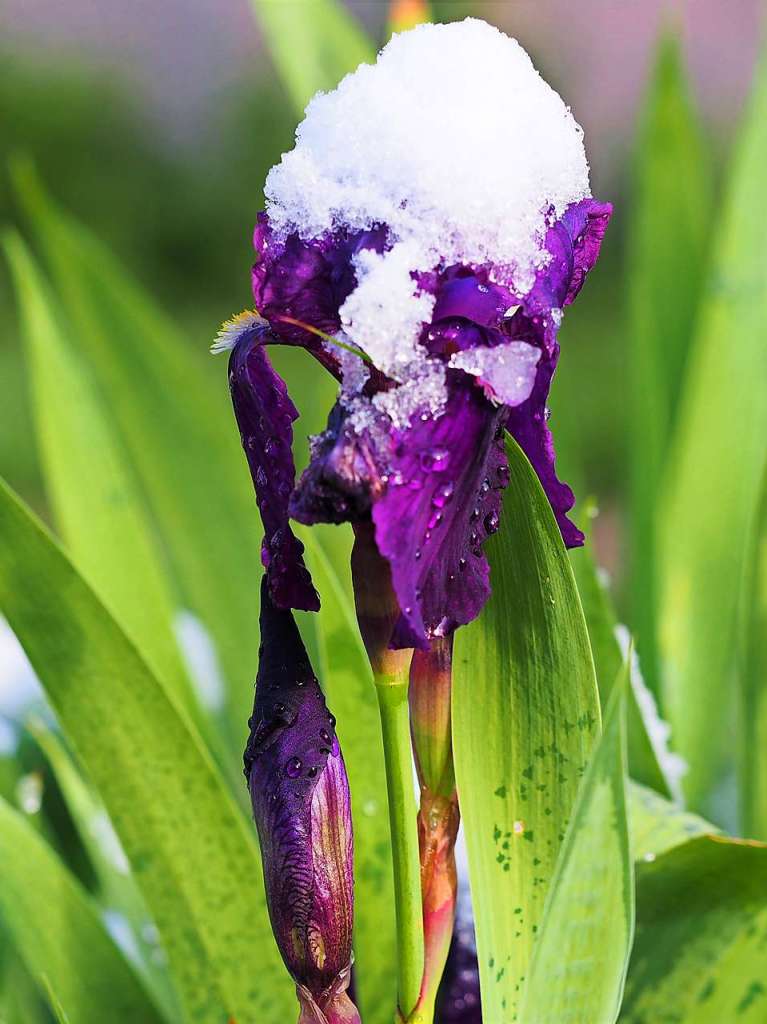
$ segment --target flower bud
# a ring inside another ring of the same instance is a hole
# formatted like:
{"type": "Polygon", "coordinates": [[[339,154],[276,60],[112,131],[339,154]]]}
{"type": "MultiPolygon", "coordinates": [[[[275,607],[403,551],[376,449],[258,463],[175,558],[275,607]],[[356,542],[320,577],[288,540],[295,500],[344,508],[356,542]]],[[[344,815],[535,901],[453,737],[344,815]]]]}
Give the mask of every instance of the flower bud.
{"type": "Polygon", "coordinates": [[[274,935],[285,963],[296,984],[301,1009],[300,1024],[358,1024],[360,1018],[346,991],[350,978],[353,913],[353,843],[350,795],[346,772],[331,715],[312,669],[291,612],[279,609],[272,603],[266,584],[262,583],[260,627],[262,643],[250,737],[243,758],[261,847],[267,902],[274,935]]]}

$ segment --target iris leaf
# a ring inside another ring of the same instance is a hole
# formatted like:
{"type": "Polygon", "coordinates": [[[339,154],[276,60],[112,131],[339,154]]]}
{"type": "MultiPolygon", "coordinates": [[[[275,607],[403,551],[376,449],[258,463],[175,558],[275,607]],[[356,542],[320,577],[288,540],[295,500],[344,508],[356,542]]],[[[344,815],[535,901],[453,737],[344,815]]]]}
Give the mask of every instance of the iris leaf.
{"type": "Polygon", "coordinates": [[[541,932],[535,945],[519,1020],[531,1024],[560,1024],[564,1019],[579,1024],[610,1024],[617,1019],[633,935],[634,917],[633,865],[629,849],[625,784],[626,772],[625,702],[628,683],[628,666],[623,666],[606,711],[603,734],[589,764],[558,860],[556,872],[548,892],[541,932]]]}
{"type": "Polygon", "coordinates": [[[633,203],[629,204],[629,245],[626,278],[628,288],[631,407],[631,618],[646,681],[656,695],[659,691],[656,637],[656,503],[671,430],[676,418],[677,401],[703,282],[712,209],[711,161],[691,97],[679,36],[669,30],[661,39],[637,137],[633,203]]]}
{"type": "Polygon", "coordinates": [[[23,816],[0,799],[0,911],[3,923],[32,975],[47,978],[71,1016],[80,1024],[102,1024],[105,1020],[142,1022],[158,1024],[163,1018],[136,975],[110,937],[86,893],[23,816]]]}
{"type": "Polygon", "coordinates": [[[14,276],[32,387],[34,414],[47,492],[62,538],[78,567],[137,644],[153,670],[188,708],[196,705],[172,630],[173,602],[162,566],[162,553],[152,533],[141,496],[85,366],[70,345],[56,303],[23,241],[14,233],[6,238],[6,250],[14,276]]]}
{"type": "Polygon", "coordinates": [[[491,598],[479,618],[456,633],[454,656],[453,731],[456,776],[465,830],[474,907],[484,1016],[491,1021],[511,1021],[519,1009],[521,980],[528,975],[534,939],[543,919],[544,902],[581,780],[599,731],[599,704],[589,640],[570,564],[552,510],[528,461],[515,443],[509,442],[510,480],[505,496],[501,531],[486,542],[493,583],[491,598]]]}
{"type": "Polygon", "coordinates": [[[747,582],[744,601],[745,665],[743,676],[743,707],[739,718],[740,732],[738,746],[740,757],[743,830],[748,836],[767,841],[767,475],[766,471],[754,532],[746,576],[747,582]]]}
{"type": "Polygon", "coordinates": [[[732,170],[715,246],[713,271],[707,283],[688,367],[659,513],[661,655],[664,669],[664,711],[672,724],[675,744],[690,765],[684,783],[689,803],[700,810],[731,757],[733,712],[737,688],[736,625],[744,565],[753,528],[765,456],[767,432],[767,403],[764,399],[764,382],[767,378],[767,206],[764,202],[764,167],[767,160],[767,62],[762,62],[732,170]]]}
{"type": "Polygon", "coordinates": [[[206,374],[199,356],[101,243],[54,206],[29,168],[20,164],[14,171],[18,194],[40,241],[72,329],[71,338],[96,381],[155,518],[183,604],[194,612],[211,632],[229,687],[229,708],[234,751],[244,744],[246,721],[252,706],[252,682],[257,662],[257,581],[260,577],[260,527],[250,481],[229,406],[224,366],[220,364],[220,384],[206,374]]]}
{"type": "Polygon", "coordinates": [[[375,61],[376,48],[363,29],[337,0],[313,0],[309,3],[274,2],[270,0],[252,0],[253,9],[264,34],[274,63],[294,106],[297,115],[301,115],[307,103],[318,90],[332,90],[345,74],[354,70],[361,63],[375,61]]]}
{"type": "Polygon", "coordinates": [[[650,789],[630,781],[628,791],[631,846],[632,856],[635,861],[654,860],[660,853],[686,842],[695,836],[716,834],[719,830],[706,820],[681,808],[677,805],[663,798],[650,789]]]}
{"type": "Polygon", "coordinates": [[[253,831],[237,809],[196,733],[108,612],[44,528],[4,484],[0,488],[0,606],[27,653],[66,734],[102,798],[159,932],[182,1005],[191,1020],[218,1024],[229,1015],[241,1020],[289,1019],[295,1003],[290,984],[273,942],[266,912],[258,853],[253,831]]]}
{"type": "Polygon", "coordinates": [[[676,1024],[721,1024],[736,1021],[740,1024],[763,1024],[767,1002],[764,968],[764,943],[767,932],[767,846],[717,837],[699,837],[669,850],[650,863],[637,866],[637,922],[635,944],[628,975],[621,1024],[642,1024],[672,1018],[676,1024]]]}
{"type": "MultiPolygon", "coordinates": [[[[319,676],[328,699],[328,705],[337,718],[337,729],[350,782],[355,846],[355,919],[354,942],[357,992],[362,1019],[371,1024],[390,1024],[392,998],[396,988],[396,950],[391,852],[385,772],[378,705],[371,672],[347,592],[318,537],[326,537],[329,529],[351,541],[350,531],[331,527],[323,532],[315,527],[301,532],[307,551],[307,563],[323,599],[319,615],[306,616],[316,631],[319,676]]],[[[350,549],[338,564],[349,566],[350,549]]],[[[339,546],[343,538],[337,535],[335,542],[339,546]]]]}
{"type": "Polygon", "coordinates": [[[146,905],[137,887],[124,853],[103,805],[83,775],[58,734],[35,717],[27,722],[27,728],[46,757],[96,875],[99,901],[102,906],[123,916],[132,931],[141,960],[141,970],[158,1004],[171,1020],[179,1015],[167,971],[154,962],[159,950],[157,945],[148,941],[146,936],[154,930],[146,905]]]}
{"type": "MultiPolygon", "coordinates": [[[[617,620],[605,587],[599,578],[589,544],[583,548],[572,551],[570,556],[587,624],[600,692],[601,704],[606,705],[624,659],[616,634],[617,620]]],[[[637,699],[635,687],[642,683],[632,678],[627,698],[627,737],[629,772],[632,778],[667,796],[672,796],[668,781],[654,749],[637,699]]]]}

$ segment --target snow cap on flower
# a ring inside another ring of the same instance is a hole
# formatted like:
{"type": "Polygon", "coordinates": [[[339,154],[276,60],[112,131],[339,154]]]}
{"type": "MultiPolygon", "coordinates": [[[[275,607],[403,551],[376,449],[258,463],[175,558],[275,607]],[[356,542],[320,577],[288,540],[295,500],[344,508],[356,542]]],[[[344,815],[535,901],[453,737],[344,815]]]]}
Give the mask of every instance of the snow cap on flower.
{"type": "Polygon", "coordinates": [[[262,852],[265,886],[271,923],[283,960],[296,983],[301,1010],[300,1024],[359,1024],[359,1015],[345,992],[350,979],[353,912],[353,843],[349,786],[335,727],[290,611],[279,609],[273,604],[264,578],[260,619],[262,643],[250,737],[245,752],[245,769],[262,852]]]}
{"type": "MultiPolygon", "coordinates": [[[[310,465],[279,513],[305,522],[372,522],[379,551],[389,562],[401,614],[391,638],[392,645],[423,647],[477,616],[491,589],[483,542],[499,527],[502,491],[509,477],[503,442],[506,430],[519,442],[542,482],[568,546],[582,543],[582,536],[567,516],[574,494],[556,475],[546,400],[559,355],[557,336],[564,307],[573,301],[597,257],[611,208],[592,199],[581,130],[559,95],[543,81],[519,43],[480,20],[422,26],[392,38],[373,65],[362,65],[333,91],[313,98],[296,133],[296,145],[269,174],[266,185],[267,208],[256,226],[253,283],[255,306],[269,328],[234,327],[233,367],[246,358],[256,367],[265,359],[251,350],[269,342],[304,346],[338,379],[341,391],[325,432],[314,440],[310,465]]],[[[270,574],[276,603],[289,604],[292,590],[310,607],[308,586],[291,533],[269,527],[265,556],[285,571],[270,574]]],[[[253,477],[258,492],[268,494],[271,485],[253,477]]]]}

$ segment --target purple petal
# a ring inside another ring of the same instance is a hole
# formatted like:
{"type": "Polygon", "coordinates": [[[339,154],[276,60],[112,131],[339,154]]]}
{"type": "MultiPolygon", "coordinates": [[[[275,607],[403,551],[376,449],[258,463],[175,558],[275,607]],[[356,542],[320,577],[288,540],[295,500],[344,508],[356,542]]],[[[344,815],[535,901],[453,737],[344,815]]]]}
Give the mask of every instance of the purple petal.
{"type": "Polygon", "coordinates": [[[510,409],[506,427],[525,453],[537,475],[552,507],[567,548],[583,545],[584,535],[565,514],[574,506],[574,496],[570,487],[558,479],[555,469],[555,454],[552,435],[547,423],[548,415],[547,400],[551,381],[559,354],[559,347],[555,342],[551,354],[545,354],[538,366],[536,382],[530,398],[520,406],[510,409]]]}
{"type": "Polygon", "coordinates": [[[292,450],[292,424],[299,416],[288,395],[285,384],[273,369],[264,348],[269,329],[257,326],[243,331],[232,350],[229,365],[229,383],[234,410],[255,489],[265,533],[261,559],[266,568],[272,598],[281,607],[315,610],[319,609],[319,600],[303,561],[303,546],[288,525],[288,502],[294,485],[295,471],[292,450]]]}
{"type": "Polygon", "coordinates": [[[428,647],[428,637],[445,635],[476,617],[489,595],[489,566],[481,550],[485,538],[498,529],[501,506],[501,491],[509,478],[502,438],[503,408],[494,408],[461,373],[449,373],[449,396],[444,414],[437,419],[417,420],[409,430],[394,433],[387,489],[372,509],[378,550],[390,561],[394,588],[403,613],[392,636],[392,647],[428,647]]]}
{"type": "Polygon", "coordinates": [[[285,316],[300,321],[333,336],[341,328],[339,309],[356,285],[353,256],[362,249],[383,250],[386,236],[384,228],[348,235],[343,233],[305,242],[293,233],[283,241],[275,240],[266,214],[260,214],[254,235],[254,244],[259,256],[252,270],[253,293],[257,309],[269,322],[274,332],[283,343],[303,346],[338,377],[338,369],[336,359],[327,352],[320,338],[300,327],[285,321],[285,316]]]}
{"type": "Polygon", "coordinates": [[[284,961],[295,981],[319,1001],[342,979],[345,988],[351,956],[353,905],[353,849],[349,786],[334,727],[335,723],[309,662],[291,612],[278,609],[270,599],[267,586],[262,585],[261,624],[262,643],[250,737],[245,754],[245,769],[261,845],[266,893],[272,927],[284,961]]]}
{"type": "Polygon", "coordinates": [[[383,493],[390,441],[385,419],[367,402],[368,429],[358,430],[346,406],[338,401],[331,412],[326,431],[314,440],[310,463],[301,478],[291,500],[290,513],[297,520],[308,525],[320,522],[338,523],[359,521],[369,517],[373,501],[383,493]]]}

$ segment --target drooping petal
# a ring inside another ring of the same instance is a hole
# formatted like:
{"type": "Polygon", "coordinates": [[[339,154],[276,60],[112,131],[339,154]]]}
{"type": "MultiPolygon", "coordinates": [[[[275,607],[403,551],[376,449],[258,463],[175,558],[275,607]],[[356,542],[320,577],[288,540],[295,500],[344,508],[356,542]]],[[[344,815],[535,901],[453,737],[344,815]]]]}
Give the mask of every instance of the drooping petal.
{"type": "Polygon", "coordinates": [[[338,377],[338,368],[335,358],[327,350],[320,339],[291,320],[307,324],[330,335],[336,334],[341,328],[339,310],[357,283],[353,258],[362,249],[383,250],[386,234],[384,228],[350,234],[343,232],[307,241],[292,233],[285,239],[275,238],[266,215],[260,214],[254,235],[254,244],[259,257],[252,270],[252,284],[256,307],[269,322],[274,332],[283,343],[303,346],[338,377]]]}
{"type": "Polygon", "coordinates": [[[584,535],[567,516],[575,501],[573,491],[569,486],[558,479],[555,468],[556,459],[552,434],[548,425],[548,409],[547,402],[551,381],[559,355],[559,346],[555,343],[551,354],[545,353],[538,365],[536,381],[529,399],[521,405],[510,409],[506,426],[527,456],[541,483],[551,505],[560,528],[566,547],[575,547],[584,544],[584,535]]]}
{"type": "Polygon", "coordinates": [[[429,636],[442,636],[476,617],[489,595],[489,567],[481,546],[488,535],[498,530],[502,490],[508,479],[508,468],[502,439],[505,408],[492,406],[461,372],[449,371],[449,397],[443,416],[416,420],[409,430],[394,432],[387,490],[373,506],[376,544],[391,565],[393,585],[403,612],[392,637],[392,646],[428,648],[429,636]]]}
{"type": "Polygon", "coordinates": [[[348,983],[351,955],[353,908],[353,846],[348,782],[331,714],[309,662],[291,612],[276,608],[264,583],[261,600],[261,651],[250,737],[245,753],[245,770],[261,846],[266,893],[273,930],[286,965],[297,984],[302,1002],[316,1004],[327,1016],[332,1000],[345,1005],[344,989],[348,983]]]}
{"type": "Polygon", "coordinates": [[[264,347],[269,335],[268,326],[256,323],[245,327],[234,341],[229,364],[229,383],[234,410],[255,489],[265,533],[262,549],[262,561],[266,568],[272,598],[280,607],[313,610],[319,609],[319,600],[303,561],[303,546],[290,529],[288,518],[288,505],[295,478],[292,450],[292,424],[299,415],[288,395],[285,384],[272,367],[264,347]]]}
{"type": "Polygon", "coordinates": [[[291,500],[290,513],[297,520],[308,525],[320,522],[338,523],[357,522],[369,517],[372,504],[384,491],[390,444],[387,419],[375,410],[371,402],[362,400],[353,406],[338,401],[330,413],[327,429],[313,441],[311,462],[301,478],[291,500]],[[365,411],[354,417],[354,408],[365,411]]]}

